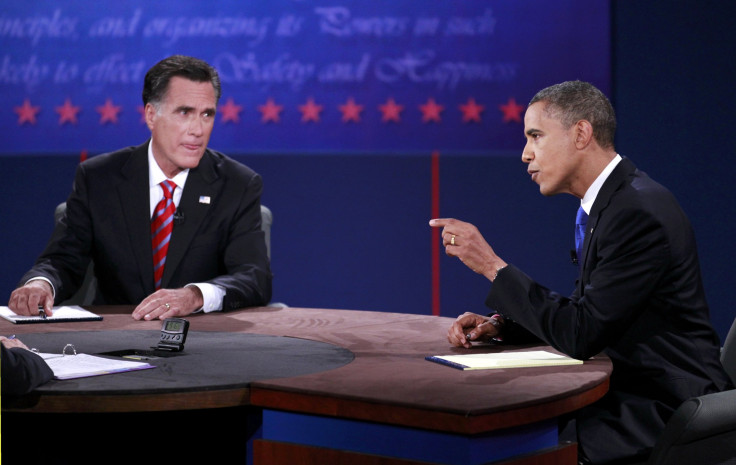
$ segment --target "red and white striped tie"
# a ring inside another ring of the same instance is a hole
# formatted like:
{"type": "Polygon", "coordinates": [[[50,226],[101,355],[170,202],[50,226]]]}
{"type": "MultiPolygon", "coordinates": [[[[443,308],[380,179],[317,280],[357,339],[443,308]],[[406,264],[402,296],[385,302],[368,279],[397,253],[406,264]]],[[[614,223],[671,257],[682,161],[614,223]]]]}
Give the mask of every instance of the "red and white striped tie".
{"type": "Polygon", "coordinates": [[[173,220],[175,212],[175,206],[173,200],[173,193],[176,187],[174,182],[167,180],[160,183],[163,191],[164,197],[155,207],[151,224],[151,230],[153,254],[154,274],[155,290],[160,289],[165,262],[170,239],[173,228],[173,220]]]}

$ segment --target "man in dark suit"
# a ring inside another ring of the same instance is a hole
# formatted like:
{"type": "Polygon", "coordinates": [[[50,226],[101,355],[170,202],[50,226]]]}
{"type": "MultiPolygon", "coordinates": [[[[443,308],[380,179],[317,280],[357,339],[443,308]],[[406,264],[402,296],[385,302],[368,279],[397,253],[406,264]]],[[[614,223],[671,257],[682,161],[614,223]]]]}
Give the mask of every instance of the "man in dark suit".
{"type": "Polygon", "coordinates": [[[97,280],[95,304],[136,304],[132,316],[139,320],[188,315],[192,312],[226,310],[267,304],[271,297],[271,275],[264,234],[261,230],[260,200],[262,185],[261,177],[249,168],[207,147],[221,91],[218,73],[205,62],[192,57],[172,56],[154,65],[146,74],[143,91],[145,119],[152,135],[149,142],[95,157],[79,165],[64,217],[58,224],[46,249],[12,294],[8,306],[18,314],[37,314],[40,305],[51,315],[53,303],[64,301],[79,288],[91,258],[97,280]]]}
{"type": "Polygon", "coordinates": [[[609,392],[599,401],[577,412],[563,427],[561,438],[578,441],[581,463],[608,464],[645,459],[673,411],[686,399],[732,387],[719,362],[719,340],[711,325],[691,225],[672,194],[636,168],[632,162],[619,156],[614,149],[615,114],[607,98],[592,85],[578,81],[559,84],[540,91],[531,101],[525,116],[526,145],[521,156],[533,181],[539,184],[543,196],[567,193],[581,199],[581,219],[588,215],[587,226],[582,227],[580,252],[576,256],[581,270],[576,288],[569,299],[547,289],[498,256],[473,225],[452,219],[433,219],[430,225],[444,228],[442,234],[446,251],[494,283],[485,304],[496,312],[489,316],[463,313],[448,330],[448,340],[455,346],[470,347],[470,341],[493,339],[516,343],[536,338],[573,357],[583,360],[603,351],[614,363],[609,392]]]}

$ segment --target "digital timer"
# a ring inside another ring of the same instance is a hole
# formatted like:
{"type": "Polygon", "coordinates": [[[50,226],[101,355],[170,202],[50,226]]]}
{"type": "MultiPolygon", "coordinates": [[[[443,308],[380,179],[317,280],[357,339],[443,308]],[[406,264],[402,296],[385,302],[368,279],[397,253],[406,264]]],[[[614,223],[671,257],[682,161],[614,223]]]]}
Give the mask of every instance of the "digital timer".
{"type": "Polygon", "coordinates": [[[160,350],[177,351],[183,350],[188,330],[189,324],[187,320],[179,318],[168,318],[164,320],[162,327],[159,341],[156,348],[160,350]]]}

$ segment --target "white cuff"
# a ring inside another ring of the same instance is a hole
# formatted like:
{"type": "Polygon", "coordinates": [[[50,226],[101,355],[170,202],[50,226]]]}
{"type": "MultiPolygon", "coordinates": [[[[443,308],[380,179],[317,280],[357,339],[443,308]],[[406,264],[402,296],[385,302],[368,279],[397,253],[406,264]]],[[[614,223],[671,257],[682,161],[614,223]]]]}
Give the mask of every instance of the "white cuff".
{"type": "Polygon", "coordinates": [[[196,312],[203,311],[206,313],[217,311],[221,311],[224,297],[226,293],[225,289],[220,286],[208,283],[194,283],[187,286],[194,286],[198,287],[202,294],[203,298],[203,307],[196,312]]]}

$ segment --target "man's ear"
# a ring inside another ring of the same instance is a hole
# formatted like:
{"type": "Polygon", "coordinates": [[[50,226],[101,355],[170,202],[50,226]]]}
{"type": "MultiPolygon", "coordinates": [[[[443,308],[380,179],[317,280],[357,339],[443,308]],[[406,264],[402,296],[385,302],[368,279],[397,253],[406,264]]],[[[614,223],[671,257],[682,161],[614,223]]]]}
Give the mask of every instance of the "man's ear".
{"type": "Polygon", "coordinates": [[[594,140],[593,135],[593,130],[592,125],[589,121],[585,120],[581,120],[574,124],[574,129],[575,145],[578,150],[584,149],[586,147],[594,140]]]}
{"type": "Polygon", "coordinates": [[[152,132],[153,128],[154,122],[157,111],[156,107],[152,103],[147,103],[144,108],[144,115],[147,126],[152,132]]]}

